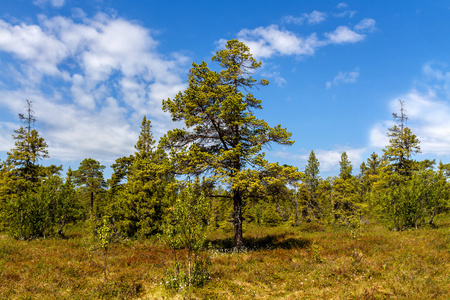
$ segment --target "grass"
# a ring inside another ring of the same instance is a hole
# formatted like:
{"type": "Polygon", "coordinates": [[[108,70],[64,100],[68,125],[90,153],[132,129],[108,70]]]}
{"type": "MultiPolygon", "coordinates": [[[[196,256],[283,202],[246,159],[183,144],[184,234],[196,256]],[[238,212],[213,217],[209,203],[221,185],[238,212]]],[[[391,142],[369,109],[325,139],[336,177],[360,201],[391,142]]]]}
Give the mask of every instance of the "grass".
{"type": "MultiPolygon", "coordinates": [[[[204,286],[193,291],[192,298],[199,299],[427,299],[450,299],[450,223],[443,223],[440,227],[398,232],[389,231],[382,227],[374,224],[363,227],[360,234],[355,238],[348,229],[337,229],[318,226],[298,228],[247,228],[244,234],[247,247],[242,253],[232,252],[232,233],[213,232],[210,236],[211,280],[204,286]]],[[[104,283],[102,251],[92,249],[92,243],[79,228],[73,228],[66,239],[54,238],[32,241],[17,241],[0,234],[0,299],[182,299],[184,295],[170,293],[163,288],[162,282],[166,268],[173,266],[173,253],[165,244],[156,239],[126,242],[112,245],[108,258],[108,282],[104,283]]]]}

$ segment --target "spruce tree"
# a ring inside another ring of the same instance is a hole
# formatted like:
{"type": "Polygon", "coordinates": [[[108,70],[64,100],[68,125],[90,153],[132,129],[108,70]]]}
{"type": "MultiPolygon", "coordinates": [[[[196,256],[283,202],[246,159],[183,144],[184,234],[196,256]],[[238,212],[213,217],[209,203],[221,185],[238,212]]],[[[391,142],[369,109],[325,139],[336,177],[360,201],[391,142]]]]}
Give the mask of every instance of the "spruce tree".
{"type": "Polygon", "coordinates": [[[273,227],[274,226],[280,225],[280,224],[282,220],[277,211],[276,206],[274,203],[268,203],[265,207],[265,209],[262,215],[263,221],[264,219],[264,224],[267,226],[273,227]]]}
{"type": "Polygon", "coordinates": [[[19,180],[17,187],[20,188],[20,180],[30,181],[35,183],[47,174],[46,169],[38,164],[39,161],[45,158],[49,158],[48,149],[47,151],[48,146],[46,142],[32,126],[36,120],[32,106],[32,102],[27,99],[27,115],[19,114],[19,118],[23,121],[26,127],[21,127],[14,131],[13,139],[15,140],[15,147],[9,152],[7,152],[7,158],[6,163],[12,167],[11,174],[15,180],[19,180]]]}
{"type": "Polygon", "coordinates": [[[361,202],[359,192],[358,194],[359,180],[352,176],[352,167],[351,163],[348,159],[346,152],[342,152],[340,163],[340,171],[339,178],[335,178],[333,185],[333,210],[336,224],[344,224],[350,226],[356,226],[359,224],[360,212],[360,206],[361,202]]]}
{"type": "Polygon", "coordinates": [[[418,139],[406,125],[408,118],[403,101],[399,100],[400,114],[393,113],[393,117],[398,123],[391,128],[387,134],[390,139],[389,143],[383,151],[388,163],[383,167],[382,180],[378,186],[378,203],[377,208],[380,212],[386,224],[392,229],[401,230],[412,227],[416,227],[424,223],[424,219],[427,211],[427,207],[429,203],[434,202],[432,195],[432,189],[440,190],[434,181],[435,176],[434,172],[430,167],[433,162],[427,161],[418,163],[412,160],[412,156],[421,152],[418,139]]]}
{"type": "Polygon", "coordinates": [[[32,128],[36,120],[32,106],[32,102],[27,100],[26,104],[27,114],[18,114],[25,126],[14,131],[13,138],[15,142],[14,148],[7,152],[7,159],[2,165],[0,172],[0,194],[2,223],[13,237],[21,239],[30,239],[38,237],[45,237],[53,233],[55,228],[55,218],[58,208],[60,194],[59,190],[62,182],[59,173],[62,167],[53,165],[46,167],[39,164],[40,159],[49,158],[46,141],[40,137],[38,131],[32,128]]]}
{"type": "Polygon", "coordinates": [[[339,163],[340,167],[340,172],[339,177],[342,179],[346,180],[351,178],[352,177],[352,173],[353,167],[348,159],[346,152],[343,152],[341,156],[341,159],[339,163]]]}
{"type": "Polygon", "coordinates": [[[151,121],[144,116],[139,137],[135,147],[136,151],[134,155],[131,164],[128,168],[127,181],[118,194],[117,206],[119,211],[117,217],[119,230],[125,235],[131,237],[139,236],[144,237],[151,235],[160,231],[166,209],[169,207],[169,197],[176,188],[176,185],[172,174],[171,165],[165,152],[161,147],[155,147],[155,143],[151,129],[151,121]]]}
{"type": "Polygon", "coordinates": [[[385,156],[390,163],[391,171],[402,176],[410,176],[413,168],[413,161],[411,157],[416,154],[421,153],[420,142],[415,134],[413,134],[410,128],[406,127],[406,123],[408,119],[403,101],[399,99],[400,113],[401,114],[393,113],[393,117],[397,124],[387,130],[389,130],[387,136],[390,138],[389,143],[383,151],[385,156]]]}
{"type": "Polygon", "coordinates": [[[319,166],[320,166],[320,163],[316,157],[314,151],[311,151],[305,168],[304,175],[304,181],[306,188],[308,192],[307,201],[304,214],[307,218],[307,221],[311,221],[313,217],[314,218],[318,218],[319,214],[318,188],[321,181],[319,166]]]}

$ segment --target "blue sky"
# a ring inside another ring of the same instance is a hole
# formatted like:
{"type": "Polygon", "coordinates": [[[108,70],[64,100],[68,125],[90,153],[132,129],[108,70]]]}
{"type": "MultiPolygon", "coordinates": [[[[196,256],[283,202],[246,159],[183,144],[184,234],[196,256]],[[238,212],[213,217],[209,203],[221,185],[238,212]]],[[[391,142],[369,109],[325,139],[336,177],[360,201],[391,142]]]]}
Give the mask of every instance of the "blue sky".
{"type": "Polygon", "coordinates": [[[214,52],[224,46],[226,40],[236,38],[246,43],[263,66],[254,77],[269,79],[270,85],[254,92],[263,102],[263,109],[256,114],[273,126],[280,124],[293,133],[294,146],[288,147],[275,146],[265,154],[269,160],[293,165],[303,169],[310,151],[314,150],[321,164],[321,173],[324,177],[338,174],[340,154],[345,150],[354,166],[354,174],[359,173],[359,165],[373,152],[382,153],[381,149],[387,144],[386,131],[392,124],[392,113],[397,111],[399,98],[404,100],[409,117],[408,125],[421,141],[422,154],[416,159],[430,158],[450,162],[450,6],[447,1],[227,1],[220,1],[30,0],[0,2],[0,159],[5,160],[7,151],[13,147],[12,133],[21,125],[17,115],[24,112],[25,98],[33,101],[37,119],[35,126],[48,143],[51,158],[43,164],[56,163],[75,169],[83,158],[92,157],[108,167],[116,158],[133,153],[143,115],[151,119],[156,139],[179,124],[174,124],[169,115],[161,111],[161,101],[186,88],[187,72],[192,62],[209,61],[214,52]]]}

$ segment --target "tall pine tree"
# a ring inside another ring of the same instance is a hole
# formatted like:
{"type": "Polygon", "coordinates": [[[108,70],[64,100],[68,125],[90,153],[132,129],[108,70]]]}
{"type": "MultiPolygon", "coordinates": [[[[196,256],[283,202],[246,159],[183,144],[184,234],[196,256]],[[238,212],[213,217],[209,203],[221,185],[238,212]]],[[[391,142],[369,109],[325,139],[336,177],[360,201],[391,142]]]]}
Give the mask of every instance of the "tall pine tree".
{"type": "Polygon", "coordinates": [[[223,50],[218,50],[211,60],[219,63],[222,68],[219,72],[210,70],[206,62],[199,64],[193,64],[189,74],[188,88],[184,92],[180,92],[174,99],[163,100],[163,110],[170,112],[174,121],[184,121],[186,128],[169,131],[165,138],[165,148],[176,150],[177,167],[181,174],[209,174],[211,179],[220,181],[225,184],[230,186],[230,193],[233,201],[234,237],[235,246],[238,250],[243,246],[242,231],[242,217],[245,193],[247,188],[251,184],[243,173],[253,166],[265,167],[266,162],[263,158],[262,147],[268,145],[273,142],[284,145],[291,145],[290,133],[279,125],[272,128],[264,121],[256,118],[252,111],[262,108],[261,101],[248,91],[252,88],[261,85],[267,85],[268,81],[264,79],[258,81],[251,76],[262,64],[254,59],[247,46],[236,40],[229,40],[223,50]]]}

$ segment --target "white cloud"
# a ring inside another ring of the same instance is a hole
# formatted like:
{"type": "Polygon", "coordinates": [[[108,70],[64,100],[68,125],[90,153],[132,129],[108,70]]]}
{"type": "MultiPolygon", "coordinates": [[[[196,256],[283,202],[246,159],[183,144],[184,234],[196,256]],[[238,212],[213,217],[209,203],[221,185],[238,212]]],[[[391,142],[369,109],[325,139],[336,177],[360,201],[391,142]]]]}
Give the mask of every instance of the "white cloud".
{"type": "Polygon", "coordinates": [[[354,70],[356,71],[348,72],[339,72],[337,76],[335,76],[333,80],[326,83],[326,88],[328,89],[332,87],[333,86],[337,86],[341,84],[342,83],[355,83],[360,74],[358,70],[354,70]]]}
{"type": "Polygon", "coordinates": [[[283,18],[284,22],[290,24],[292,23],[298,25],[302,25],[306,18],[302,17],[287,16],[283,18]]]}
{"type": "Polygon", "coordinates": [[[65,5],[65,0],[33,0],[33,4],[41,7],[46,6],[44,5],[49,4],[55,7],[59,8],[65,5]]]}
{"type": "Polygon", "coordinates": [[[393,122],[387,121],[381,121],[374,125],[370,131],[369,136],[370,142],[370,146],[376,148],[380,149],[385,147],[389,142],[389,139],[386,134],[388,130],[386,129],[394,126],[393,122]]]}
{"type": "MultiPolygon", "coordinates": [[[[40,16],[38,24],[24,24],[14,25],[0,20],[0,51],[10,54],[13,59],[10,64],[13,69],[14,78],[10,76],[10,70],[0,70],[0,105],[13,114],[22,113],[25,99],[32,99],[38,120],[37,127],[50,146],[50,155],[54,158],[65,160],[81,159],[88,157],[110,161],[120,156],[130,154],[136,141],[140,123],[144,114],[153,121],[155,136],[158,137],[174,126],[168,115],[161,111],[161,100],[174,95],[185,88],[185,84],[181,78],[181,70],[187,59],[178,53],[168,58],[157,52],[158,42],[153,38],[150,30],[121,18],[116,18],[103,14],[99,14],[93,18],[87,18],[79,13],[80,19],[79,23],[69,18],[60,17],[48,18],[40,16]],[[12,80],[14,84],[3,83],[12,80]]],[[[0,130],[0,140],[10,139],[11,132],[5,137],[5,130],[0,130]]]]}
{"type": "Polygon", "coordinates": [[[324,150],[318,149],[320,150],[315,151],[315,154],[320,163],[320,170],[326,172],[332,171],[335,173],[339,173],[339,162],[341,158],[342,153],[345,151],[353,167],[353,175],[356,175],[359,169],[359,165],[363,162],[363,155],[366,150],[365,148],[353,149],[347,149],[343,148],[343,149],[332,150],[328,151],[329,150],[324,150]]]}
{"type": "Polygon", "coordinates": [[[344,11],[339,13],[335,13],[332,15],[339,18],[343,18],[348,16],[349,18],[353,18],[357,13],[357,11],[351,10],[346,10],[344,11]]]}
{"type": "Polygon", "coordinates": [[[341,2],[343,3],[339,3],[337,6],[337,8],[341,9],[342,8],[347,8],[348,6],[348,4],[341,2]]]}
{"type": "Polygon", "coordinates": [[[54,36],[44,33],[41,27],[34,25],[28,25],[24,24],[16,25],[12,25],[0,20],[0,51],[9,52],[19,59],[30,63],[34,68],[25,68],[28,74],[32,75],[34,71],[40,70],[37,72],[42,75],[59,75],[60,71],[57,66],[69,54],[69,50],[66,45],[54,36]]]}
{"type": "Polygon", "coordinates": [[[280,72],[276,71],[272,72],[265,72],[261,74],[261,75],[267,79],[273,79],[278,86],[281,87],[285,86],[287,82],[280,74],[280,72]]]}
{"type": "Polygon", "coordinates": [[[361,21],[356,25],[355,24],[354,30],[361,32],[361,31],[372,32],[376,29],[376,22],[375,20],[370,18],[366,18],[361,21]]]}
{"type": "Polygon", "coordinates": [[[291,23],[299,25],[302,25],[305,21],[310,25],[318,24],[326,20],[327,13],[321,12],[315,10],[310,13],[311,14],[303,13],[301,17],[288,16],[283,19],[287,23],[291,23]]]}
{"type": "Polygon", "coordinates": [[[283,29],[279,29],[277,25],[271,25],[267,27],[259,27],[253,30],[243,29],[238,34],[238,39],[240,40],[250,47],[251,51],[255,57],[266,58],[275,55],[313,55],[318,42],[316,35],[312,34],[306,38],[298,37],[295,33],[283,29]]]}
{"type": "MultiPolygon", "coordinates": [[[[420,140],[420,146],[423,154],[444,155],[450,155],[450,72],[446,72],[432,65],[428,64],[423,67],[424,78],[416,83],[416,86],[408,92],[395,98],[390,101],[390,108],[392,112],[398,112],[398,99],[404,100],[408,118],[407,125],[420,140]]],[[[371,130],[371,145],[378,147],[385,147],[388,143],[388,139],[385,137],[388,130],[394,124],[392,120],[377,123],[371,130]]]]}
{"type": "Polygon", "coordinates": [[[308,24],[318,24],[322,22],[326,19],[326,13],[320,12],[315,10],[309,14],[304,14],[304,15],[307,20],[308,24]]]}
{"type": "Polygon", "coordinates": [[[360,34],[352,30],[346,26],[338,26],[334,31],[329,33],[325,33],[325,35],[328,39],[330,43],[335,44],[351,43],[355,43],[363,40],[366,37],[362,34],[360,34]]]}
{"type": "Polygon", "coordinates": [[[13,123],[9,122],[0,122],[0,151],[9,151],[14,145],[13,139],[11,137],[12,134],[15,129],[17,129],[17,125],[13,123]]]}
{"type": "MultiPolygon", "coordinates": [[[[311,33],[305,37],[300,36],[296,33],[279,27],[280,26],[274,24],[266,27],[259,27],[252,30],[248,29],[243,29],[237,34],[237,38],[249,46],[253,55],[257,58],[268,58],[277,55],[294,55],[298,56],[305,55],[314,55],[316,49],[332,44],[337,44],[354,43],[362,41],[366,36],[353,30],[346,26],[339,26],[334,31],[324,33],[325,39],[320,39],[316,33],[311,33]]],[[[360,31],[369,31],[374,27],[375,21],[363,21],[357,25],[360,31]]],[[[298,18],[291,17],[287,19],[290,22],[303,22],[298,18]]],[[[226,42],[223,38],[216,43],[221,46],[226,42]]],[[[310,19],[317,21],[321,18],[316,13],[316,17],[310,19]]],[[[309,15],[313,15],[314,12],[309,15]]]]}

